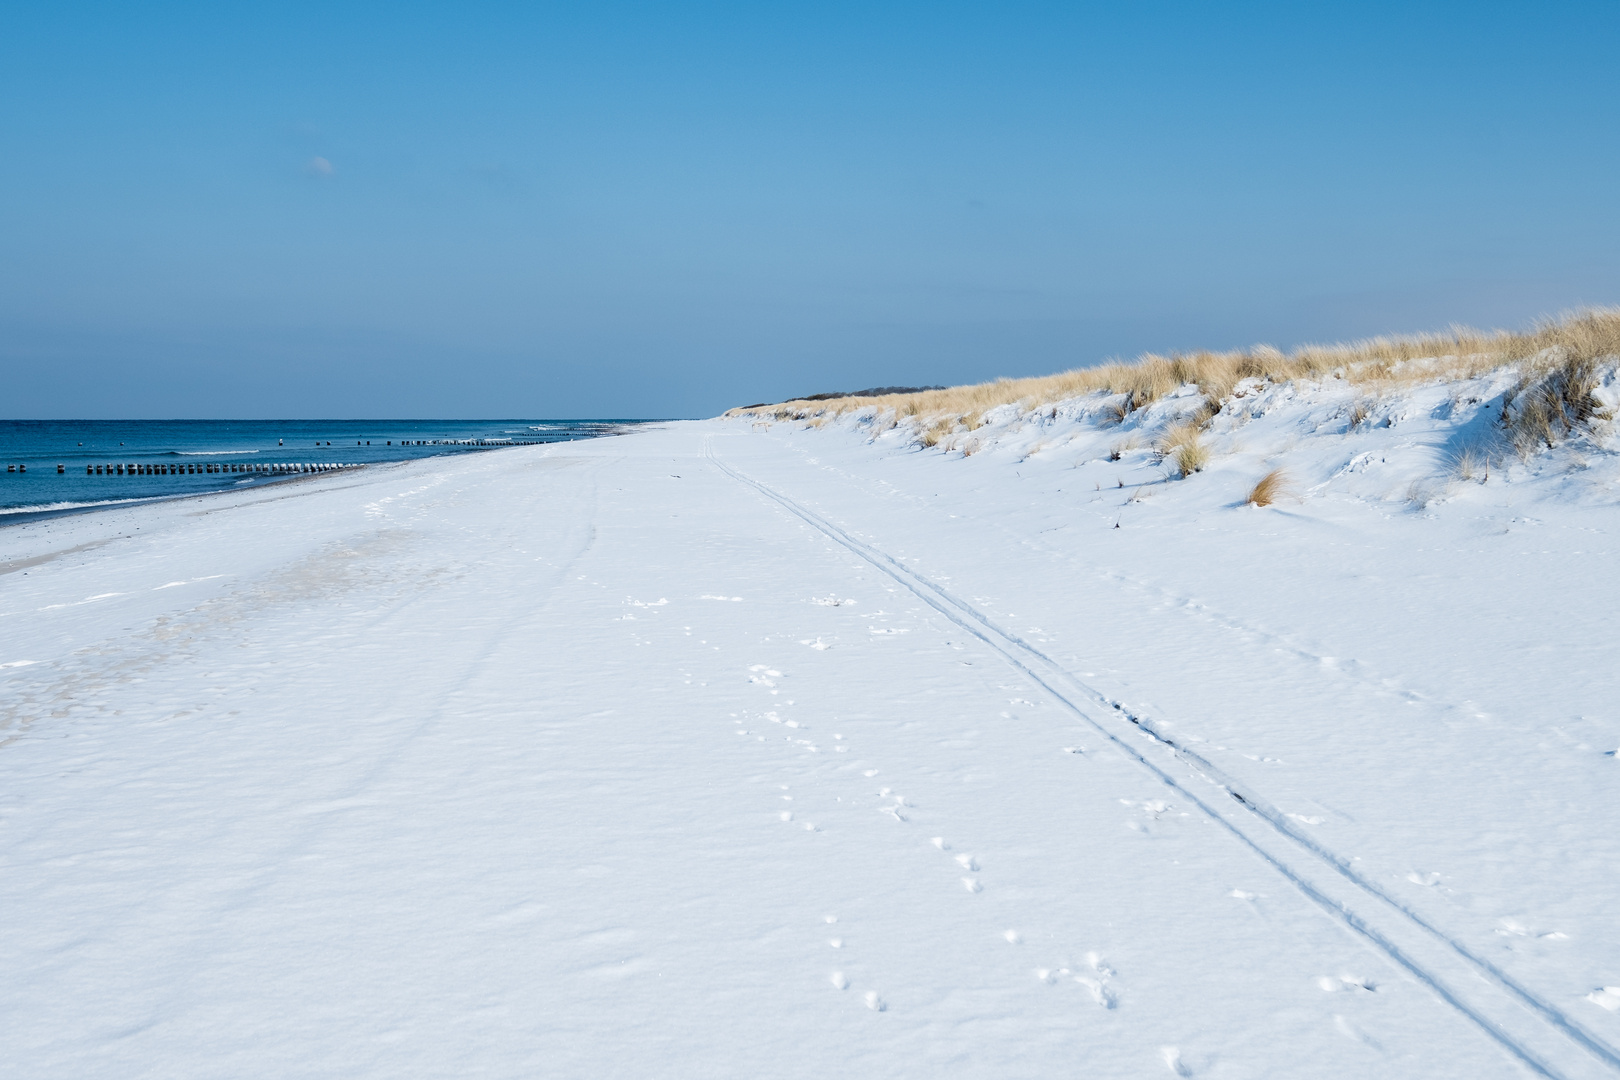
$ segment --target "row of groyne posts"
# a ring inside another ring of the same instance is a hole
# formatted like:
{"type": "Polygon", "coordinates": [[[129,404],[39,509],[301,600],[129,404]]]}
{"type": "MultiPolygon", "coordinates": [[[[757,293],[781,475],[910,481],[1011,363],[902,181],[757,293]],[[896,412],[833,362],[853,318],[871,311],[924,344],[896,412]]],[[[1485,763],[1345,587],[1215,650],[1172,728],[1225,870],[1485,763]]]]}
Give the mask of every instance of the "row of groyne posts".
{"type": "MultiPolygon", "coordinates": [[[[191,475],[241,473],[245,474],[280,475],[329,472],[365,467],[361,464],[307,463],[108,463],[86,465],[86,475],[127,476],[152,475],[191,475]]],[[[544,440],[467,440],[436,439],[432,440],[400,440],[399,445],[447,445],[498,448],[541,444],[544,440]]],[[[27,464],[11,464],[7,466],[7,473],[27,473],[27,464]]],[[[65,474],[66,466],[59,463],[56,467],[57,474],[65,474]]]]}
{"type": "MultiPolygon", "coordinates": [[[[200,475],[222,473],[235,473],[269,475],[311,474],[338,471],[364,467],[358,464],[312,463],[270,463],[250,464],[228,463],[109,463],[85,465],[87,475],[126,476],[155,475],[200,475]]],[[[27,473],[27,464],[7,465],[7,473],[27,473]]],[[[58,464],[55,471],[60,475],[66,472],[64,464],[58,464]]]]}

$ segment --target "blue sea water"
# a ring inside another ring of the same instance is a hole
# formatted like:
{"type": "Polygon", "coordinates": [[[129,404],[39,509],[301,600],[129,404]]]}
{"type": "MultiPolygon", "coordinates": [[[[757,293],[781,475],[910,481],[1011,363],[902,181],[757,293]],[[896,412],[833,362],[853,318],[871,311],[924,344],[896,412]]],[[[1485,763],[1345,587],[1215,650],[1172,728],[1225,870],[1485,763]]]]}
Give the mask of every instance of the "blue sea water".
{"type": "Polygon", "coordinates": [[[612,434],[634,426],[635,421],[595,420],[501,420],[467,421],[417,420],[244,421],[202,420],[148,421],[13,421],[0,421],[0,525],[30,519],[42,514],[81,511],[145,500],[264,485],[289,479],[285,472],[250,471],[242,466],[360,465],[452,454],[483,452],[516,444],[563,441],[612,434]],[[209,472],[210,464],[227,468],[209,472]]]}

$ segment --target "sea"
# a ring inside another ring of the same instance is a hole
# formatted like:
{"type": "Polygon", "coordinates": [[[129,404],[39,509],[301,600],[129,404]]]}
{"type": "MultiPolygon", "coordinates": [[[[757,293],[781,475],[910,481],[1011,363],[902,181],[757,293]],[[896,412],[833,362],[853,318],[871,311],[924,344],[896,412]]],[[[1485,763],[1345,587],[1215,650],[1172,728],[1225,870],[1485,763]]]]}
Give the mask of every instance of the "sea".
{"type": "Polygon", "coordinates": [[[123,420],[0,421],[0,525],[160,499],[281,483],[296,476],[292,466],[359,466],[448,455],[488,452],[509,446],[599,437],[624,432],[645,421],[607,420],[123,420]]]}

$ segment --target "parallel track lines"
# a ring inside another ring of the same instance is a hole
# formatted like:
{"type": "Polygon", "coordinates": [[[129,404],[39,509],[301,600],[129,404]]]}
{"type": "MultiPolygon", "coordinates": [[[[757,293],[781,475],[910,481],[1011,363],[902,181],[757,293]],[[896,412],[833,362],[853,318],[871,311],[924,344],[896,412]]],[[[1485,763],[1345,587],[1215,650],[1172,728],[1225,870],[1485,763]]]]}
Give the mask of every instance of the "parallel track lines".
{"type": "Polygon", "coordinates": [[[785,495],[725,464],[705,439],[705,454],[719,470],[769,499],[880,571],[934,610],[990,648],[1149,773],[1225,827],[1242,844],[1337,920],[1452,1006],[1536,1074],[1566,1080],[1620,1075],[1620,1054],[1546,1000],[1413,911],[1355,870],[1349,861],[1293,827],[1275,806],[1198,754],[1156,733],[1150,723],[1127,712],[1020,636],[996,624],[980,610],[785,495]],[[1187,768],[1230,798],[1213,802],[1188,786],[1187,768]],[[1136,744],[1142,739],[1161,751],[1151,756],[1136,744]],[[1090,702],[1106,719],[1100,719],[1079,702],[1090,702]],[[1303,866],[1294,861],[1299,853],[1310,857],[1303,866]]]}

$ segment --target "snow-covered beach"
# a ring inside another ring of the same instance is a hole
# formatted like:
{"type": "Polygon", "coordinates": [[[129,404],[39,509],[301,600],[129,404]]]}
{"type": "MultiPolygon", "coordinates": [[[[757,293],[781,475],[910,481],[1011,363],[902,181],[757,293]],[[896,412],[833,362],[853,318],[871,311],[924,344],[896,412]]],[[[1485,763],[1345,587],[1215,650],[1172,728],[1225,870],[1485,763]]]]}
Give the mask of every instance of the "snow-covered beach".
{"type": "Polygon", "coordinates": [[[619,437],[380,467],[268,488],[0,529],[0,1017],[9,1067],[23,1077],[1167,1076],[1598,1077],[1620,1072],[1619,677],[1612,621],[1619,465],[1598,445],[1415,491],[1491,390],[1474,400],[1416,391],[1361,425],[1332,422],[1345,402],[1283,388],[1211,469],[1181,482],[1083,411],[999,416],[967,459],[872,424],[678,423],[619,437]],[[1264,509],[1241,505],[1245,490],[1286,451],[1296,494],[1264,509]]]}

